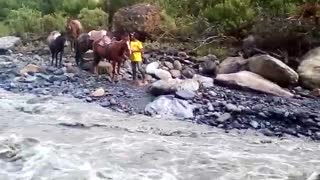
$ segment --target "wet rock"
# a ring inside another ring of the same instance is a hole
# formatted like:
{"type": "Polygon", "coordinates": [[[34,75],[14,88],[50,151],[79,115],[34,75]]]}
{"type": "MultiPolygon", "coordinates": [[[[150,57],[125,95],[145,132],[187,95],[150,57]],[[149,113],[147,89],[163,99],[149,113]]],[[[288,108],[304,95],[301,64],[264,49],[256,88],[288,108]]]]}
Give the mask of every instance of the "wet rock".
{"type": "Polygon", "coordinates": [[[20,82],[31,83],[36,81],[38,79],[34,76],[29,76],[29,75],[25,77],[21,77],[19,81],[20,82]]]}
{"type": "Polygon", "coordinates": [[[104,89],[103,88],[99,88],[97,89],[93,92],[92,92],[91,96],[96,97],[101,97],[105,95],[106,93],[104,89]]]}
{"type": "Polygon", "coordinates": [[[188,58],[188,54],[187,53],[183,51],[179,51],[177,55],[180,57],[184,58],[188,58]]]}
{"type": "Polygon", "coordinates": [[[209,55],[198,58],[197,59],[198,62],[213,61],[219,60],[218,59],[215,55],[209,54],[209,55]]]}
{"type": "Polygon", "coordinates": [[[253,128],[257,129],[259,127],[259,123],[255,121],[250,121],[250,124],[253,128]]]}
{"type": "Polygon", "coordinates": [[[70,73],[77,74],[81,71],[80,70],[78,67],[74,66],[66,66],[66,73],[70,73]]]}
{"type": "Polygon", "coordinates": [[[225,74],[236,73],[247,69],[248,60],[245,59],[241,57],[228,57],[219,64],[218,74],[225,74]]]}
{"type": "Polygon", "coordinates": [[[170,118],[173,117],[185,119],[188,118],[193,118],[194,116],[193,111],[194,107],[184,100],[177,99],[172,96],[161,96],[146,106],[145,111],[146,114],[152,116],[159,115],[170,118]]]}
{"type": "Polygon", "coordinates": [[[61,81],[65,81],[69,78],[67,76],[63,75],[58,76],[54,75],[52,76],[50,76],[49,79],[50,82],[61,81]]]}
{"type": "Polygon", "coordinates": [[[197,81],[190,79],[185,80],[175,79],[170,79],[168,80],[160,80],[153,83],[151,85],[149,89],[149,92],[154,95],[156,96],[163,95],[172,94],[179,90],[183,90],[196,91],[199,89],[199,84],[197,81]]]}
{"type": "Polygon", "coordinates": [[[63,69],[57,69],[57,70],[53,72],[53,74],[59,76],[64,74],[64,73],[63,69]]]}
{"type": "Polygon", "coordinates": [[[202,86],[205,88],[213,87],[214,86],[213,82],[215,81],[211,78],[207,77],[196,74],[193,76],[193,80],[195,80],[199,82],[201,87],[202,86]]]}
{"type": "Polygon", "coordinates": [[[211,103],[209,103],[207,104],[208,110],[209,111],[213,112],[214,110],[213,104],[211,103]]]}
{"type": "Polygon", "coordinates": [[[200,83],[199,85],[198,81],[191,79],[188,79],[180,81],[177,85],[176,83],[177,89],[178,90],[182,90],[197,91],[200,87],[200,83]]]}
{"type": "Polygon", "coordinates": [[[320,173],[319,172],[316,172],[312,173],[308,179],[305,180],[320,180],[320,173]]]}
{"type": "Polygon", "coordinates": [[[267,129],[263,129],[259,130],[260,133],[266,136],[274,136],[274,134],[271,130],[267,129]]]}
{"type": "Polygon", "coordinates": [[[173,64],[175,70],[177,70],[181,71],[182,69],[182,65],[180,61],[179,60],[175,60],[173,64]]]}
{"type": "Polygon", "coordinates": [[[228,111],[233,112],[241,112],[241,109],[236,106],[237,105],[231,104],[226,104],[225,106],[228,111]]]}
{"type": "Polygon", "coordinates": [[[36,73],[45,71],[43,70],[44,69],[38,66],[39,65],[32,64],[28,64],[28,65],[24,67],[24,68],[20,70],[20,74],[22,75],[26,75],[28,73],[36,73]]]}
{"type": "Polygon", "coordinates": [[[8,50],[13,48],[15,46],[21,44],[21,39],[18,37],[10,36],[6,36],[4,37],[0,37],[0,49],[5,51],[9,51],[8,50]]]}
{"type": "Polygon", "coordinates": [[[170,72],[173,78],[180,78],[181,76],[181,72],[178,70],[172,69],[174,70],[170,70],[170,72]]]}
{"type": "Polygon", "coordinates": [[[267,55],[263,55],[259,56],[254,56],[249,59],[249,70],[265,78],[282,86],[286,86],[294,84],[296,84],[298,81],[299,76],[298,75],[295,71],[281,61],[271,56],[267,55]]]}
{"type": "Polygon", "coordinates": [[[86,100],[88,102],[92,102],[94,100],[90,97],[87,97],[86,100]]]}
{"type": "Polygon", "coordinates": [[[56,71],[58,69],[52,66],[49,66],[45,68],[45,71],[49,72],[47,73],[52,73],[56,71]]]}
{"type": "Polygon", "coordinates": [[[169,61],[165,61],[164,64],[168,69],[169,67],[169,71],[170,70],[174,69],[174,65],[170,62],[169,61]]]}
{"type": "Polygon", "coordinates": [[[207,75],[216,76],[217,72],[217,63],[215,61],[207,60],[205,61],[201,63],[200,62],[199,72],[202,74],[207,75]]]}
{"type": "Polygon", "coordinates": [[[160,66],[158,62],[153,62],[149,64],[146,66],[146,73],[151,74],[151,75],[155,74],[156,71],[159,67],[160,66]]]}
{"type": "Polygon", "coordinates": [[[217,93],[213,91],[209,91],[208,94],[213,97],[217,96],[217,93]]]}
{"type": "Polygon", "coordinates": [[[298,68],[298,70],[297,70],[300,77],[300,80],[303,86],[303,87],[307,88],[312,89],[320,88],[320,73],[318,69],[320,68],[320,47],[319,47],[310,51],[302,58],[302,62],[298,68]]]}
{"type": "Polygon", "coordinates": [[[190,78],[194,78],[193,77],[195,74],[196,73],[194,69],[187,67],[184,69],[183,68],[182,74],[184,77],[192,79],[190,78]]]}
{"type": "Polygon", "coordinates": [[[219,123],[223,123],[228,120],[232,118],[230,117],[232,117],[230,113],[225,113],[221,115],[220,115],[216,121],[221,122],[219,123]]]}
{"type": "Polygon", "coordinates": [[[111,103],[110,102],[106,100],[106,101],[101,102],[100,105],[102,107],[106,107],[104,108],[109,107],[111,106],[111,103]]]}
{"type": "Polygon", "coordinates": [[[112,98],[111,98],[109,102],[110,102],[111,105],[117,105],[117,103],[116,99],[112,98]]]}
{"type": "Polygon", "coordinates": [[[159,80],[151,84],[150,89],[149,88],[150,93],[156,96],[160,95],[164,95],[174,93],[176,90],[177,92],[177,84],[178,84],[182,81],[178,79],[170,79],[168,80],[159,80]]]}
{"type": "Polygon", "coordinates": [[[171,74],[169,74],[171,73],[167,71],[162,69],[156,69],[154,72],[155,76],[161,80],[167,80],[172,78],[171,74]]]}
{"type": "Polygon", "coordinates": [[[320,97],[320,89],[318,88],[319,89],[315,89],[309,94],[316,97],[320,97]]]}
{"type": "Polygon", "coordinates": [[[216,78],[216,80],[225,85],[243,87],[241,88],[246,88],[266,93],[272,94],[278,96],[288,97],[292,97],[294,95],[289,92],[283,89],[279,86],[269,81],[254,73],[246,71],[241,71],[241,72],[229,74],[219,74],[216,78]]]}
{"type": "Polygon", "coordinates": [[[176,97],[181,99],[188,100],[193,99],[196,95],[197,94],[193,91],[187,90],[181,90],[176,92],[176,97]]]}

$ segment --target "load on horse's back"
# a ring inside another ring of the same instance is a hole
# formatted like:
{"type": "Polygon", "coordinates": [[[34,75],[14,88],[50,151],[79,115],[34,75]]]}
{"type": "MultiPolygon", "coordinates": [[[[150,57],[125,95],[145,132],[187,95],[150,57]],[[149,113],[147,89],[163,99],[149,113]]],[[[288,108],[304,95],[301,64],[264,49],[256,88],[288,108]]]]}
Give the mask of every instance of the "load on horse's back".
{"type": "Polygon", "coordinates": [[[104,38],[97,40],[93,42],[93,46],[94,62],[93,67],[94,73],[97,73],[97,67],[100,61],[104,58],[109,59],[112,63],[113,69],[112,76],[112,80],[115,80],[115,76],[119,74],[120,74],[120,67],[125,57],[124,58],[125,55],[130,56],[131,52],[130,46],[129,44],[130,40],[128,32],[124,34],[122,34],[121,39],[120,41],[111,41],[109,37],[108,36],[104,36],[104,37],[108,37],[110,41],[110,43],[106,43],[105,41],[106,39],[104,38]],[[117,72],[116,69],[116,64],[117,66],[117,72]]]}
{"type": "Polygon", "coordinates": [[[71,51],[74,48],[76,39],[79,37],[83,30],[83,29],[82,25],[80,21],[76,19],[72,19],[70,18],[67,23],[66,30],[70,39],[71,43],[71,51]]]}
{"type": "Polygon", "coordinates": [[[106,35],[108,34],[106,30],[102,30],[96,31],[98,30],[93,30],[88,33],[84,33],[80,34],[75,43],[75,52],[76,50],[75,57],[77,65],[81,65],[79,66],[81,67],[83,63],[83,59],[82,57],[84,53],[91,49],[92,49],[92,45],[94,41],[97,41],[102,39],[104,40],[99,43],[102,45],[103,45],[111,43],[111,39],[106,35]],[[102,43],[104,44],[101,44],[102,43]]]}

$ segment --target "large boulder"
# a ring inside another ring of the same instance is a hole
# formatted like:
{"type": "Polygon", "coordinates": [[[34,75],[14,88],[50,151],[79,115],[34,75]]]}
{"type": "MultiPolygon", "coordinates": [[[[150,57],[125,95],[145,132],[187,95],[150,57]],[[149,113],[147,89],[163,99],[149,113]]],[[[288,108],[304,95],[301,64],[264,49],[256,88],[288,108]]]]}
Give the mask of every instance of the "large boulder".
{"type": "Polygon", "coordinates": [[[311,89],[318,88],[320,88],[320,48],[315,48],[307,53],[302,59],[303,59],[302,62],[298,68],[298,72],[300,77],[300,81],[303,87],[311,89]]]}
{"type": "Polygon", "coordinates": [[[200,85],[201,86],[205,88],[213,87],[215,85],[213,84],[214,82],[213,78],[203,76],[196,74],[193,76],[193,80],[196,80],[200,85]]]}
{"type": "Polygon", "coordinates": [[[260,75],[265,78],[282,86],[286,86],[290,85],[295,84],[298,82],[299,77],[297,73],[292,69],[281,61],[271,56],[267,55],[262,55],[258,56],[254,56],[249,59],[249,69],[250,71],[260,75]]]}
{"type": "Polygon", "coordinates": [[[218,74],[215,80],[215,81],[225,85],[240,87],[266,93],[278,96],[287,97],[291,97],[294,95],[293,94],[283,89],[278,85],[270,81],[265,79],[259,75],[248,71],[241,71],[241,72],[229,74],[218,74]]]}
{"type": "Polygon", "coordinates": [[[156,62],[153,62],[147,65],[146,68],[146,73],[153,75],[154,75],[156,70],[159,68],[160,64],[159,63],[155,61],[156,62]]]}
{"type": "Polygon", "coordinates": [[[198,81],[193,79],[188,79],[184,80],[180,81],[181,82],[176,85],[178,91],[179,90],[184,90],[197,91],[200,87],[200,85],[198,81]]]}
{"type": "Polygon", "coordinates": [[[193,77],[195,74],[196,73],[195,70],[189,67],[185,67],[182,71],[182,75],[186,78],[191,78],[189,79],[193,78],[193,77]]]}
{"type": "Polygon", "coordinates": [[[219,64],[219,67],[218,74],[227,74],[234,73],[248,69],[247,68],[248,60],[241,57],[228,57],[219,64]]]}
{"type": "Polygon", "coordinates": [[[155,73],[155,76],[159,79],[163,80],[167,80],[172,78],[171,73],[165,70],[161,69],[156,69],[154,73],[155,73]]]}
{"type": "Polygon", "coordinates": [[[200,73],[205,75],[209,75],[216,76],[217,72],[217,62],[215,61],[209,60],[207,60],[205,61],[201,63],[200,62],[199,71],[200,73]]]}
{"type": "Polygon", "coordinates": [[[160,96],[155,100],[147,105],[145,108],[145,113],[152,116],[159,115],[163,117],[170,118],[181,118],[179,119],[193,118],[194,116],[193,112],[194,106],[188,103],[187,101],[179,99],[174,98],[174,96],[160,96]]]}
{"type": "Polygon", "coordinates": [[[150,34],[154,34],[158,31],[161,26],[161,9],[157,6],[145,3],[140,3],[127,7],[125,7],[120,9],[114,14],[113,19],[113,30],[116,31],[121,31],[125,30],[132,31],[137,31],[146,33],[150,34]]]}
{"type": "Polygon", "coordinates": [[[11,49],[17,45],[21,44],[21,39],[18,37],[10,36],[6,36],[4,37],[0,37],[0,50],[1,52],[5,52],[11,49]]]}
{"type": "Polygon", "coordinates": [[[159,80],[151,84],[150,89],[149,87],[149,92],[155,96],[164,95],[173,94],[177,91],[182,90],[196,91],[199,89],[200,85],[198,81],[197,80],[189,79],[185,80],[177,79],[169,79],[167,80],[159,80]]]}
{"type": "Polygon", "coordinates": [[[177,84],[178,84],[183,80],[177,79],[171,79],[167,80],[159,80],[151,84],[151,85],[149,89],[150,93],[156,96],[163,95],[171,94],[177,91],[177,84]]]}
{"type": "Polygon", "coordinates": [[[28,74],[29,73],[37,73],[46,71],[44,70],[45,69],[37,65],[33,64],[29,64],[27,65],[20,70],[20,75],[24,76],[28,74]]]}

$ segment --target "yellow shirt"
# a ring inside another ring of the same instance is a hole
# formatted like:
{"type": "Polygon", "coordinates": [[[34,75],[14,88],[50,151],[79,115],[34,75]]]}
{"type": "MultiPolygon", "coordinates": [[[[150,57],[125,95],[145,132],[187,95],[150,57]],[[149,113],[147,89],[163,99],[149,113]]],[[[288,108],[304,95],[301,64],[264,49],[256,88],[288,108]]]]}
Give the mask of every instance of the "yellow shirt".
{"type": "Polygon", "coordinates": [[[143,45],[142,44],[139,40],[134,40],[136,41],[130,41],[130,46],[131,50],[133,53],[132,52],[131,59],[132,61],[137,62],[141,62],[142,60],[142,53],[140,52],[134,52],[135,51],[139,51],[143,49],[143,45]]]}

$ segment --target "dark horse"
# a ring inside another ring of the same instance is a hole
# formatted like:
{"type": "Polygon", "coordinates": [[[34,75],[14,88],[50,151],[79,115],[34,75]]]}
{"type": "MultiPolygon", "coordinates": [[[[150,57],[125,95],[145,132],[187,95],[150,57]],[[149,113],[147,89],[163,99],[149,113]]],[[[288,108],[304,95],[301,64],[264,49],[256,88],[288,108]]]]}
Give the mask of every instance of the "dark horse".
{"type": "Polygon", "coordinates": [[[106,45],[101,45],[101,40],[94,41],[93,46],[93,50],[94,58],[93,67],[94,73],[97,73],[97,67],[101,59],[105,58],[111,61],[112,63],[113,70],[112,75],[112,80],[115,80],[115,75],[119,75],[120,73],[120,68],[123,61],[124,61],[125,55],[130,56],[131,52],[130,46],[129,42],[130,42],[129,34],[128,33],[124,33],[123,35],[122,33],[121,40],[119,41],[113,41],[110,43],[106,45]],[[116,69],[116,64],[117,66],[117,72],[116,69]]]}
{"type": "Polygon", "coordinates": [[[75,59],[78,66],[82,67],[83,63],[83,54],[87,52],[88,50],[92,49],[92,46],[93,42],[101,39],[104,38],[105,35],[107,35],[107,31],[103,30],[97,31],[93,30],[88,33],[82,33],[77,39],[75,43],[75,59]]]}
{"type": "Polygon", "coordinates": [[[60,33],[62,34],[55,39],[50,42],[49,47],[49,48],[51,52],[52,58],[51,64],[53,67],[54,63],[54,58],[55,60],[55,66],[58,67],[58,55],[60,52],[59,67],[62,67],[62,57],[64,53],[64,49],[66,44],[67,39],[65,34],[64,33],[60,33]]]}

